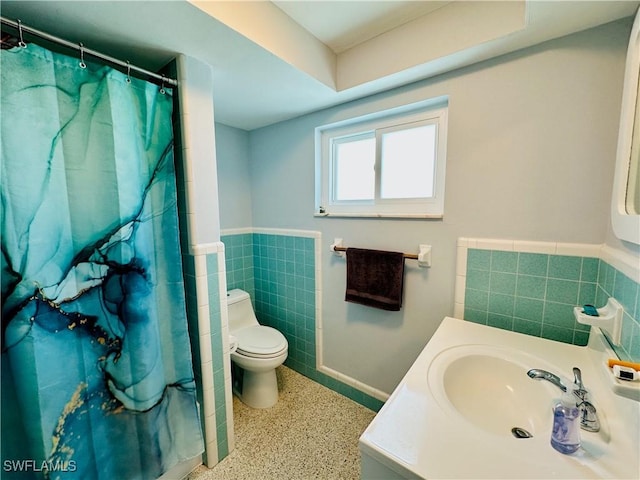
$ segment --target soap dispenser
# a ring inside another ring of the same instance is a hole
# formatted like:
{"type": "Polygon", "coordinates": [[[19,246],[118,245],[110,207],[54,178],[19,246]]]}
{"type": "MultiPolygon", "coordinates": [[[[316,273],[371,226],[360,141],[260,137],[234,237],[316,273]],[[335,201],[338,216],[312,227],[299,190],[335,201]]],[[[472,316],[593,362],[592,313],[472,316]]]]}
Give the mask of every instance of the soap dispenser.
{"type": "Polygon", "coordinates": [[[564,454],[571,454],[578,450],[580,446],[580,413],[576,403],[576,399],[570,389],[562,394],[560,402],[556,404],[553,410],[554,413],[553,426],[551,437],[551,445],[558,451],[564,454]]]}

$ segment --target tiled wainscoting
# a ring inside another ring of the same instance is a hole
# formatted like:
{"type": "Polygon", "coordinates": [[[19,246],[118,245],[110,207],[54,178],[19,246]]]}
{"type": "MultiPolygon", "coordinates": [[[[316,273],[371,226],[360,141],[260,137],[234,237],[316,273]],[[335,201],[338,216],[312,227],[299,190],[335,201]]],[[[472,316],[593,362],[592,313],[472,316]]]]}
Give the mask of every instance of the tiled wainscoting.
{"type": "Polygon", "coordinates": [[[250,293],[259,322],[276,328],[284,334],[289,344],[289,352],[285,365],[315,381],[363,405],[376,411],[382,406],[382,402],[361,390],[319,370],[317,361],[321,346],[320,323],[321,294],[320,283],[320,233],[312,231],[249,228],[223,231],[221,239],[225,245],[227,289],[240,288],[250,293]]]}
{"type": "Polygon", "coordinates": [[[586,345],[590,327],[576,322],[572,307],[587,304],[603,307],[611,295],[624,306],[622,340],[618,354],[628,360],[640,360],[640,317],[638,274],[633,259],[620,258],[615,252],[603,246],[509,241],[460,238],[458,242],[458,262],[455,316],[479,323],[577,345],[586,345]]]}
{"type": "Polygon", "coordinates": [[[192,254],[183,254],[183,263],[187,304],[187,311],[194,368],[201,419],[205,436],[206,448],[203,460],[206,465],[211,467],[227,456],[234,446],[230,362],[229,358],[228,325],[225,310],[221,309],[221,299],[225,298],[226,285],[224,259],[224,245],[219,242],[195,247],[192,254]]]}

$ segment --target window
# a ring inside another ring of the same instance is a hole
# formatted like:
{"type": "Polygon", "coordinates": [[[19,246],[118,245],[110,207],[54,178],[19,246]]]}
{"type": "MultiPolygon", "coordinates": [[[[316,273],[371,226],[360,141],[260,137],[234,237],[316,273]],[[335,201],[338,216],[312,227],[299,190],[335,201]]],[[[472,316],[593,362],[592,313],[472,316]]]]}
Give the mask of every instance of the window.
{"type": "Polygon", "coordinates": [[[316,215],[438,218],[442,217],[444,208],[444,180],[446,149],[447,100],[442,98],[434,101],[423,102],[316,128],[316,215]]]}

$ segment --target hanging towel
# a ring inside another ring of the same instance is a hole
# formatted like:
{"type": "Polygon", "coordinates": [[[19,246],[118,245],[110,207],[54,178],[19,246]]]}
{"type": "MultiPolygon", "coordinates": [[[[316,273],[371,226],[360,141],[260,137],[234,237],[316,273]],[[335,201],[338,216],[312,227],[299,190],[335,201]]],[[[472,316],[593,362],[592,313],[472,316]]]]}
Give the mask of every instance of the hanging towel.
{"type": "Polygon", "coordinates": [[[345,301],[356,303],[391,311],[399,311],[401,306],[403,286],[404,258],[403,253],[353,248],[348,248],[346,252],[347,262],[347,272],[345,301]]]}

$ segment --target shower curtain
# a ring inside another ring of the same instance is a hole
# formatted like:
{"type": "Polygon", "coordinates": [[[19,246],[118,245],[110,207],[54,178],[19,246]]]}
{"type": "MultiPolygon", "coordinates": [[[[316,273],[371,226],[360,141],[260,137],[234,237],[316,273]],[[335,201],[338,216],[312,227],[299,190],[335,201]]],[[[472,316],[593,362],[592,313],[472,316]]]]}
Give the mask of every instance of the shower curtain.
{"type": "Polygon", "coordinates": [[[172,128],[172,92],[104,66],[87,63],[85,69],[74,59],[31,44],[26,48],[15,47],[1,52],[1,131],[2,429],[2,478],[155,479],[177,463],[202,453],[203,445],[188,336],[177,217],[172,128]]]}

